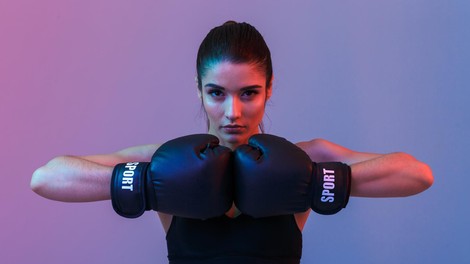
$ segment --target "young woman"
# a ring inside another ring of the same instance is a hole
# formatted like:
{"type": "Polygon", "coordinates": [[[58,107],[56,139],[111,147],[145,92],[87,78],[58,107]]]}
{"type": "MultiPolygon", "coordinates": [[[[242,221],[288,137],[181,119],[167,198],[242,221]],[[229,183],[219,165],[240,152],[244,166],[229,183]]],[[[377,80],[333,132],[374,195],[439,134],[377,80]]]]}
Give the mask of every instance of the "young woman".
{"type": "MultiPolygon", "coordinates": [[[[273,74],[270,52],[262,36],[254,27],[246,23],[238,23],[229,21],[211,30],[201,44],[197,55],[197,72],[198,94],[207,117],[208,133],[217,137],[221,145],[236,150],[240,145],[247,144],[250,137],[263,132],[262,120],[266,103],[271,98],[273,74]]],[[[171,263],[300,263],[302,240],[301,232],[311,210],[292,214],[257,218],[247,216],[233,205],[223,216],[204,220],[187,218],[160,212],[158,214],[167,236],[169,258],[171,263]]],[[[428,166],[406,153],[377,154],[354,151],[323,139],[314,139],[296,144],[315,162],[339,161],[348,164],[351,169],[351,196],[370,197],[393,197],[414,195],[429,188],[433,182],[432,172],[428,166]]],[[[31,188],[40,195],[50,199],[67,202],[86,202],[110,199],[111,177],[115,164],[133,161],[149,162],[160,145],[153,144],[128,148],[111,154],[86,156],[64,156],[56,157],[34,172],[31,182],[31,188]]]]}

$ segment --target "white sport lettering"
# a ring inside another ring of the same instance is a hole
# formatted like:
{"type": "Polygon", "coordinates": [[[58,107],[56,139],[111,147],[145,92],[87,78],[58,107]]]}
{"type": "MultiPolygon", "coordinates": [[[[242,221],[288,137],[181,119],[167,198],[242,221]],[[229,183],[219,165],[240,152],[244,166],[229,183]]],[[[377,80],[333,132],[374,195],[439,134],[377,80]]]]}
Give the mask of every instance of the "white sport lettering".
{"type": "Polygon", "coordinates": [[[133,178],[125,178],[127,177],[123,178],[122,183],[125,184],[132,184],[133,182],[133,178]]]}
{"type": "Polygon", "coordinates": [[[321,199],[322,202],[331,202],[329,203],[334,202],[334,197],[330,197],[332,196],[328,197],[322,196],[321,199]]]}
{"type": "Polygon", "coordinates": [[[333,175],[324,175],[324,181],[329,182],[334,182],[335,180],[335,176],[333,175]]]}
{"type": "Polygon", "coordinates": [[[334,170],[330,170],[323,168],[323,186],[322,195],[320,199],[323,202],[330,202],[330,203],[334,202],[334,198],[335,178],[335,172],[334,170]],[[329,190],[333,190],[333,192],[331,191],[329,190]]]}
{"type": "Polygon", "coordinates": [[[124,171],[123,176],[126,177],[133,177],[134,175],[134,171],[124,171]]]}
{"type": "Polygon", "coordinates": [[[125,167],[126,168],[127,168],[132,171],[136,169],[137,166],[133,165],[129,165],[129,163],[127,163],[125,167]]]}
{"type": "Polygon", "coordinates": [[[127,185],[122,185],[122,188],[120,189],[133,191],[133,185],[129,185],[125,186],[127,185]]]}
{"type": "Polygon", "coordinates": [[[122,175],[123,175],[122,180],[122,184],[121,189],[124,190],[128,190],[133,191],[133,178],[135,174],[135,169],[136,169],[139,162],[128,162],[125,167],[127,170],[124,171],[122,175]]]}

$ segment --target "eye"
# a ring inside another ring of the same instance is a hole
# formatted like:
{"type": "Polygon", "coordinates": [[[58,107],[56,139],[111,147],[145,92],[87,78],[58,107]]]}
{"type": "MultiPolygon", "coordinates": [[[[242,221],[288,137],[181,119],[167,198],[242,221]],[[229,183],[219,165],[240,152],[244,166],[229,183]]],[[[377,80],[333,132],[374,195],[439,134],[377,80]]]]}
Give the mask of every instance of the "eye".
{"type": "Polygon", "coordinates": [[[245,90],[242,94],[242,96],[247,97],[253,97],[258,94],[259,94],[259,91],[257,90],[245,90]]]}
{"type": "Polygon", "coordinates": [[[211,89],[207,91],[208,94],[213,97],[220,97],[224,95],[223,91],[222,91],[218,89],[211,89]]]}

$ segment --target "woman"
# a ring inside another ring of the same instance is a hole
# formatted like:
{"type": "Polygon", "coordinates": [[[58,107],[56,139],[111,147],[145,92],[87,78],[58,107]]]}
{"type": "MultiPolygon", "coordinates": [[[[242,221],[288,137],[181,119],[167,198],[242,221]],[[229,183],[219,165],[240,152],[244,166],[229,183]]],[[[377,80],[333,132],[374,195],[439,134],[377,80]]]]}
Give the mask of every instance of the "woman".
{"type": "MultiPolygon", "coordinates": [[[[229,21],[224,24],[211,30],[200,46],[197,59],[197,78],[198,94],[207,117],[208,125],[208,133],[217,137],[221,145],[234,150],[241,145],[247,143],[250,137],[263,131],[262,121],[266,103],[271,96],[273,75],[270,52],[263,38],[255,28],[248,24],[229,21]]],[[[256,219],[243,214],[233,205],[223,216],[205,220],[189,219],[159,212],[158,214],[167,236],[169,259],[174,263],[300,263],[302,243],[301,232],[311,210],[293,214],[256,219]]],[[[428,166],[405,153],[375,154],[354,151],[322,139],[296,143],[314,162],[339,161],[350,165],[352,178],[351,195],[363,197],[393,197],[414,195],[429,188],[433,182],[432,172],[428,166]]],[[[31,182],[31,188],[40,195],[50,199],[68,202],[84,202],[111,199],[110,185],[113,168],[116,164],[132,161],[149,161],[154,153],[160,146],[154,144],[128,148],[111,154],[86,156],[61,156],[55,158],[34,172],[31,182]]]]}

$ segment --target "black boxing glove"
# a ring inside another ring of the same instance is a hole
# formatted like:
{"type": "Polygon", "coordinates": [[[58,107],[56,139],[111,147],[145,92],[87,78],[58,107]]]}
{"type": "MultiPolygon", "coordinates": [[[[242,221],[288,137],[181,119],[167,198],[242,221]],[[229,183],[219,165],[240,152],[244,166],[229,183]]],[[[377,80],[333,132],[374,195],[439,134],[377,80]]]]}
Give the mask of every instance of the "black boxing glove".
{"type": "Polygon", "coordinates": [[[262,217],[303,212],[311,208],[316,212],[322,214],[335,214],[347,205],[350,193],[351,175],[349,166],[339,162],[313,163],[304,151],[284,138],[266,134],[257,134],[250,138],[248,144],[239,146],[235,151],[234,156],[235,178],[235,205],[244,213],[256,217],[262,217]]]}
{"type": "Polygon", "coordinates": [[[177,138],[167,142],[157,149],[150,162],[133,162],[117,164],[114,169],[111,182],[111,196],[113,208],[119,215],[129,218],[135,218],[141,216],[145,210],[153,210],[178,216],[190,218],[205,219],[222,215],[232,206],[233,198],[233,181],[231,155],[232,151],[228,148],[220,145],[217,137],[207,134],[198,134],[177,138]]]}

